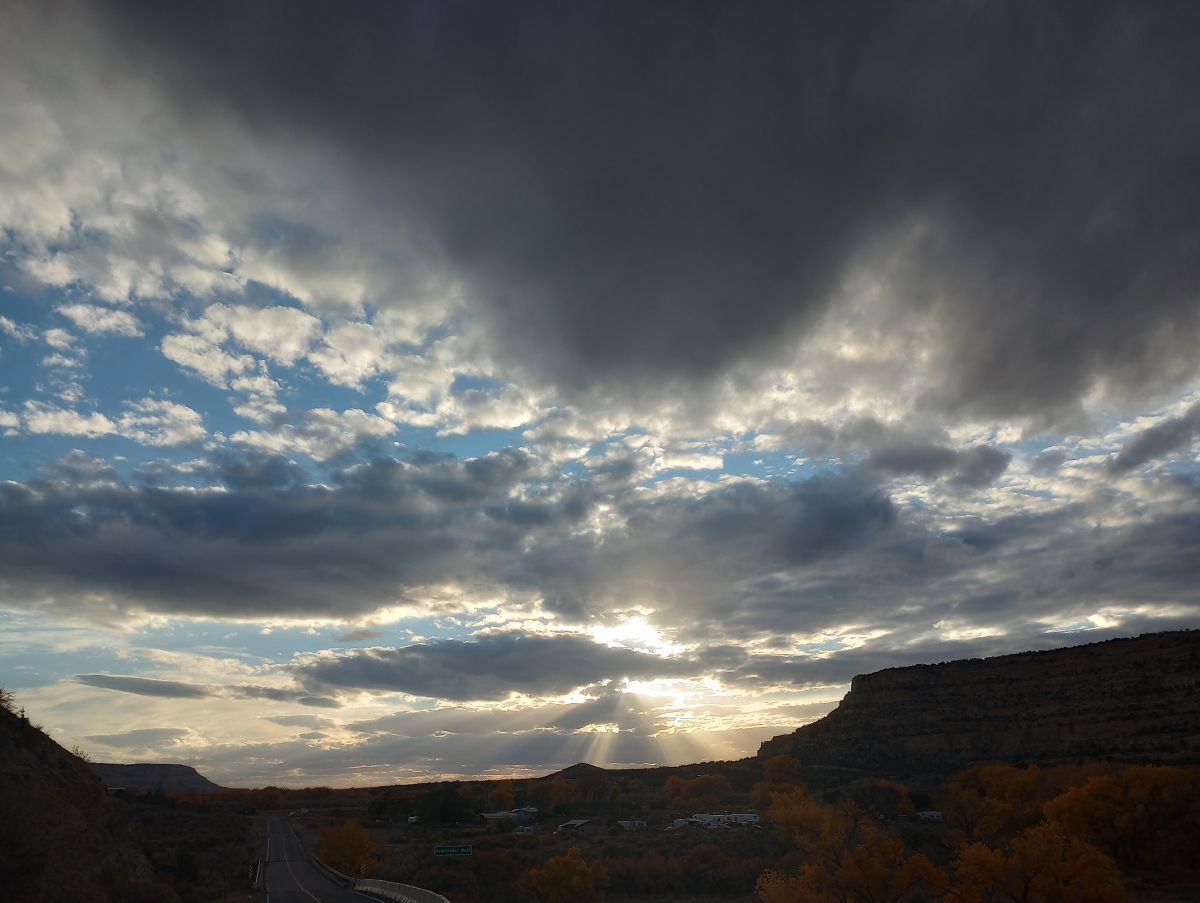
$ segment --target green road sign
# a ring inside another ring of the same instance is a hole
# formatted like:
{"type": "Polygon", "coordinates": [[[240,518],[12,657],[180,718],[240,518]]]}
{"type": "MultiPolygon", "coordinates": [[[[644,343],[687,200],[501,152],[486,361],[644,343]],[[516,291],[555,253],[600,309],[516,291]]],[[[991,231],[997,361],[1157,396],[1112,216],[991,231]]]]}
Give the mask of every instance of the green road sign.
{"type": "Polygon", "coordinates": [[[464,845],[439,845],[434,847],[434,852],[436,856],[454,856],[471,855],[473,852],[473,845],[466,844],[464,845]]]}

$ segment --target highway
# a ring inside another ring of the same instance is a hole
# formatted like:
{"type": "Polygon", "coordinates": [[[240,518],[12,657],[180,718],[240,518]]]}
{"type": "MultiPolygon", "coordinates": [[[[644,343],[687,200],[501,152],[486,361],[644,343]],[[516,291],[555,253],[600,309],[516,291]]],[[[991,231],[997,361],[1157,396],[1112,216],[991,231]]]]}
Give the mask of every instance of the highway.
{"type": "Polygon", "coordinates": [[[269,903],[354,903],[379,899],[338,885],[307,859],[293,828],[286,817],[269,817],[267,824],[267,844],[263,887],[269,903]]]}

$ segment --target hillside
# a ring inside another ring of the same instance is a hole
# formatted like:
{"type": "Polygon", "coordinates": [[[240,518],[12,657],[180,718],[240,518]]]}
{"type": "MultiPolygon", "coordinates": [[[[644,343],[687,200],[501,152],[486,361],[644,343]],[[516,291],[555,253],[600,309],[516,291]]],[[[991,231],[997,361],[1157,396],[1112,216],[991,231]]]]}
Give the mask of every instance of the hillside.
{"type": "Polygon", "coordinates": [[[1102,758],[1179,763],[1200,763],[1200,631],[1177,631],[1055,650],[890,669],[856,677],[841,704],[823,719],[762,743],[759,758],[789,752],[807,765],[840,766],[878,773],[941,772],[976,761],[1047,762],[1102,758]]]}
{"type": "Polygon", "coordinates": [[[158,791],[167,793],[197,791],[210,793],[225,789],[201,775],[191,766],[172,764],[124,764],[90,763],[91,768],[107,788],[119,788],[129,791],[158,791]]]}
{"type": "Polygon", "coordinates": [[[152,868],[136,845],[124,805],[112,798],[84,761],[63,749],[29,721],[0,704],[0,848],[0,896],[12,903],[49,903],[60,900],[176,900],[170,890],[152,882],[152,868]]]}

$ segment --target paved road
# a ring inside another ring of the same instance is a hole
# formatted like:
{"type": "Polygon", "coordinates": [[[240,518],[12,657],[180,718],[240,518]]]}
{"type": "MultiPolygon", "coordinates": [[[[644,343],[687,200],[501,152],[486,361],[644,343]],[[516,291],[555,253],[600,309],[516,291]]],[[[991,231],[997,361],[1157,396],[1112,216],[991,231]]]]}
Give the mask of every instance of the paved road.
{"type": "Polygon", "coordinates": [[[269,817],[268,822],[268,835],[263,886],[267,893],[267,903],[355,903],[377,899],[340,886],[308,861],[293,828],[285,817],[269,817]]]}

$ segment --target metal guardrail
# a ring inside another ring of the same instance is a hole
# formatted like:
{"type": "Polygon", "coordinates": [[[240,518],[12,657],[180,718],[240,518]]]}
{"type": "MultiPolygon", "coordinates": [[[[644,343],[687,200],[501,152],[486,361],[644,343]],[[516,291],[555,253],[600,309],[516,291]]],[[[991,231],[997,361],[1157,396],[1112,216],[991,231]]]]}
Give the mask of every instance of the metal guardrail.
{"type": "Polygon", "coordinates": [[[445,897],[429,890],[413,886],[376,879],[355,879],[334,869],[320,860],[316,855],[311,855],[311,861],[331,877],[348,887],[369,893],[402,903],[450,903],[445,897]]]}
{"type": "Polygon", "coordinates": [[[425,889],[398,883],[372,879],[358,879],[354,885],[354,890],[365,891],[392,900],[402,903],[450,903],[444,896],[425,889]]]}
{"type": "Polygon", "coordinates": [[[313,854],[309,856],[312,863],[325,873],[329,877],[346,887],[353,887],[356,879],[352,877],[334,869],[325,863],[317,855],[313,854]]]}

